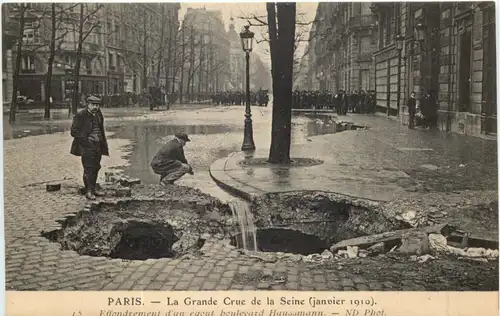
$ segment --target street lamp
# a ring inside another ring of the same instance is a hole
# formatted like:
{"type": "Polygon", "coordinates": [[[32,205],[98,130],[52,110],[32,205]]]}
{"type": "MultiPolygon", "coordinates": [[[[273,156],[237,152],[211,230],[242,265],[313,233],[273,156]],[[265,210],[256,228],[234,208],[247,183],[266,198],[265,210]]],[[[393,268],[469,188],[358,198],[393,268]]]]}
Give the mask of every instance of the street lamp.
{"type": "Polygon", "coordinates": [[[398,55],[398,64],[397,91],[397,100],[398,114],[399,116],[401,106],[400,105],[401,82],[401,67],[402,51],[404,44],[404,38],[405,37],[400,34],[399,34],[394,37],[394,38],[398,55]]]}
{"type": "Polygon", "coordinates": [[[251,115],[250,100],[250,83],[249,72],[250,74],[249,66],[250,52],[252,51],[252,47],[254,35],[254,33],[249,30],[250,25],[245,25],[244,30],[240,34],[243,51],[246,53],[246,103],[245,112],[244,139],[241,151],[248,151],[255,150],[255,146],[253,138],[253,131],[251,115]]]}

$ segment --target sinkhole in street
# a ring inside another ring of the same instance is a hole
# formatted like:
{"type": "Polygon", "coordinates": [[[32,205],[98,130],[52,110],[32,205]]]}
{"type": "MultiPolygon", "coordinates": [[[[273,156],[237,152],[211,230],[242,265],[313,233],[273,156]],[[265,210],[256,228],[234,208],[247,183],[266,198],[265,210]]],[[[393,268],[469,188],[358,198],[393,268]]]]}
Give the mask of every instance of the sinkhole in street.
{"type": "Polygon", "coordinates": [[[58,220],[61,225],[59,229],[41,233],[52,242],[60,243],[62,249],[76,251],[79,255],[137,260],[168,258],[175,258],[188,254],[201,254],[207,239],[213,238],[240,248],[244,248],[243,235],[248,239],[249,228],[244,225],[252,226],[257,244],[257,251],[271,253],[277,252],[304,255],[321,253],[335,243],[345,239],[380,233],[397,229],[407,228],[404,224],[385,217],[380,211],[377,203],[371,203],[364,200],[351,200],[343,196],[324,192],[306,191],[268,194],[255,198],[252,203],[237,203],[227,204],[193,189],[188,188],[195,193],[178,192],[178,197],[166,193],[164,199],[147,199],[143,200],[132,198],[121,201],[92,203],[79,213],[71,214],[58,220]]]}
{"type": "MultiPolygon", "coordinates": [[[[252,225],[241,228],[249,222],[249,219],[238,220],[238,226],[231,239],[231,245],[251,251],[292,253],[293,254],[307,255],[321,253],[334,244],[342,240],[386,232],[399,229],[409,228],[408,224],[386,217],[382,211],[379,203],[360,199],[353,199],[333,193],[312,191],[298,191],[282,193],[270,193],[256,198],[248,208],[251,212],[252,225]],[[245,247],[255,237],[250,233],[254,230],[257,248],[245,247]]],[[[245,212],[234,212],[243,214],[245,212]]]]}
{"type": "Polygon", "coordinates": [[[227,206],[219,202],[198,200],[124,200],[112,203],[101,202],[59,221],[63,225],[60,229],[42,233],[42,235],[52,241],[60,244],[63,250],[72,250],[81,255],[126,259],[131,260],[141,260],[177,257],[200,250],[204,246],[207,236],[220,235],[228,235],[224,228],[224,207],[228,212],[227,206]]]}

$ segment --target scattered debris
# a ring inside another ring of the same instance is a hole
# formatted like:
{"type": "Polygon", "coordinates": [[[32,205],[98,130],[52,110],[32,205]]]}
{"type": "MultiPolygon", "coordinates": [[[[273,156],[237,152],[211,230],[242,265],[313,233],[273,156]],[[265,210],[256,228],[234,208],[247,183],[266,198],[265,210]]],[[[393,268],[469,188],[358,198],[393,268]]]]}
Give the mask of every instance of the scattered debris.
{"type": "Polygon", "coordinates": [[[59,183],[55,184],[47,184],[46,187],[46,191],[48,192],[52,192],[61,190],[61,184],[59,183]]]}
{"type": "Polygon", "coordinates": [[[447,248],[447,242],[446,237],[440,234],[429,234],[428,239],[429,237],[429,245],[431,253],[435,253],[446,252],[447,248]]]}
{"type": "Polygon", "coordinates": [[[421,256],[414,255],[410,256],[410,261],[416,261],[420,263],[424,263],[428,261],[429,260],[434,259],[436,258],[428,254],[421,256]]]}
{"type": "Polygon", "coordinates": [[[355,258],[357,257],[359,248],[356,246],[347,246],[347,256],[350,258],[355,258]]]}
{"type": "Polygon", "coordinates": [[[438,225],[430,226],[419,228],[414,228],[402,230],[392,231],[383,233],[344,240],[337,243],[330,248],[331,253],[338,251],[336,250],[344,249],[348,246],[357,246],[362,249],[367,248],[375,244],[382,242],[384,243],[395,244],[401,243],[403,236],[406,236],[411,233],[417,232],[421,232],[427,234],[435,233],[448,235],[450,228],[447,224],[442,224],[438,225]]]}
{"type": "Polygon", "coordinates": [[[380,242],[371,246],[367,249],[370,254],[375,255],[382,253],[385,251],[385,244],[384,242],[380,242]]]}
{"type": "Polygon", "coordinates": [[[321,255],[322,258],[325,259],[331,259],[335,256],[328,250],[324,250],[322,254],[321,255]]]}
{"type": "Polygon", "coordinates": [[[431,164],[424,164],[419,166],[421,167],[419,168],[425,169],[431,171],[435,171],[439,169],[439,167],[431,164]]]}

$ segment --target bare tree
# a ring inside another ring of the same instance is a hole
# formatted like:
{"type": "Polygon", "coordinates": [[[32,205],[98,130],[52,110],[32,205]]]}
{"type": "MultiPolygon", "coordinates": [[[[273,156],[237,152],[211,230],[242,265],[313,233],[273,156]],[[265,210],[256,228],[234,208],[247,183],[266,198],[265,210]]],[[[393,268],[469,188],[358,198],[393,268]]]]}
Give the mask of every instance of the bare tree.
{"type": "Polygon", "coordinates": [[[168,40],[165,40],[165,16],[161,17],[160,22],[153,15],[154,13],[145,4],[141,4],[142,8],[137,7],[133,9],[133,16],[122,14],[122,23],[130,26],[132,32],[131,36],[132,40],[128,42],[128,47],[125,51],[124,62],[133,73],[141,78],[141,89],[147,89],[148,85],[148,75],[156,72],[155,77],[155,84],[159,85],[158,69],[162,70],[163,58],[159,58],[160,54],[162,56],[166,45],[168,45],[168,40]],[[158,23],[162,24],[159,29],[157,26],[158,23]],[[131,24],[130,20],[134,21],[131,24]]]}
{"type": "Polygon", "coordinates": [[[91,3],[81,3],[79,6],[79,16],[77,24],[78,34],[76,60],[74,74],[74,86],[71,112],[74,116],[77,113],[79,100],[79,86],[81,62],[82,56],[83,46],[87,38],[95,29],[101,25],[101,21],[98,16],[98,12],[105,6],[103,4],[91,3]]]}
{"type": "MultiPolygon", "coordinates": [[[[166,18],[165,11],[165,7],[162,3],[161,8],[161,16],[160,37],[160,47],[164,48],[165,36],[166,18]]],[[[156,83],[157,88],[160,84],[160,80],[162,65],[163,53],[164,49],[160,49],[159,52],[159,61],[157,65],[156,82],[156,83]]],[[[170,20],[170,15],[169,13],[168,19],[170,20]]],[[[168,77],[168,72],[167,75],[168,77]]]]}
{"type": "Polygon", "coordinates": [[[14,17],[18,22],[16,26],[17,34],[15,41],[16,45],[15,65],[12,76],[13,82],[13,86],[12,97],[9,116],[9,122],[14,122],[15,120],[18,104],[17,96],[20,86],[20,78],[21,66],[23,58],[24,57],[46,45],[45,43],[40,44],[38,43],[29,43],[29,39],[27,35],[25,36],[25,32],[27,28],[27,13],[31,10],[36,17],[34,20],[30,16],[31,24],[29,27],[33,32],[33,40],[40,29],[40,20],[42,20],[45,14],[45,6],[38,5],[36,10],[31,9],[34,4],[24,3],[13,3],[6,5],[10,5],[13,13],[14,17]],[[26,38],[26,48],[24,44],[26,38]]]}
{"type": "Polygon", "coordinates": [[[66,14],[78,5],[77,4],[73,4],[68,7],[64,7],[64,5],[55,3],[51,3],[51,11],[50,20],[51,24],[50,31],[49,54],[48,59],[48,67],[45,82],[44,119],[50,119],[51,101],[52,76],[53,72],[53,65],[56,53],[64,41],[65,36],[69,33],[71,29],[67,27],[67,18],[66,14]]]}
{"type": "MultiPolygon", "coordinates": [[[[331,31],[331,27],[320,32],[312,32],[311,27],[313,24],[319,22],[318,20],[312,20],[308,18],[305,12],[297,12],[296,8],[296,29],[293,42],[294,44],[294,65],[298,64],[302,56],[298,56],[300,44],[308,43],[318,37],[328,36],[331,31]]],[[[256,27],[259,31],[259,37],[255,39],[257,44],[270,41],[270,37],[268,27],[267,15],[253,13],[247,14],[242,14],[237,18],[246,21],[248,25],[256,27]]],[[[264,49],[263,52],[270,55],[270,49],[264,49]]],[[[306,46],[306,52],[303,54],[307,54],[309,46],[306,46]]]]}
{"type": "Polygon", "coordinates": [[[21,63],[22,59],[23,40],[25,24],[25,16],[27,8],[26,3],[20,3],[16,5],[19,12],[19,18],[18,35],[16,49],[16,60],[15,67],[13,73],[13,86],[11,103],[9,117],[9,122],[14,122],[15,120],[17,108],[17,95],[19,87],[21,63]]]}

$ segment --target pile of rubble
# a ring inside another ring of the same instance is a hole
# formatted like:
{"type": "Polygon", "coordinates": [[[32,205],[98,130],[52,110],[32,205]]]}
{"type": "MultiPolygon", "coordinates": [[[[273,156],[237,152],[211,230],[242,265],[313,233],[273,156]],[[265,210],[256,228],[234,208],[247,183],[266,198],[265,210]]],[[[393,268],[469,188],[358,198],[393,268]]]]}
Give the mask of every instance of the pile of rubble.
{"type": "Polygon", "coordinates": [[[462,260],[469,260],[487,263],[490,260],[498,260],[499,254],[498,249],[489,249],[478,247],[469,247],[467,242],[468,234],[464,235],[462,242],[458,244],[454,242],[450,242],[446,236],[450,236],[454,232],[453,228],[443,223],[442,225],[430,226],[417,229],[409,229],[396,231],[350,239],[339,242],[331,247],[329,251],[327,250],[320,256],[340,259],[373,256],[386,253],[392,253],[409,256],[411,261],[415,261],[424,262],[430,259],[434,259],[441,254],[453,255],[462,260]]]}

